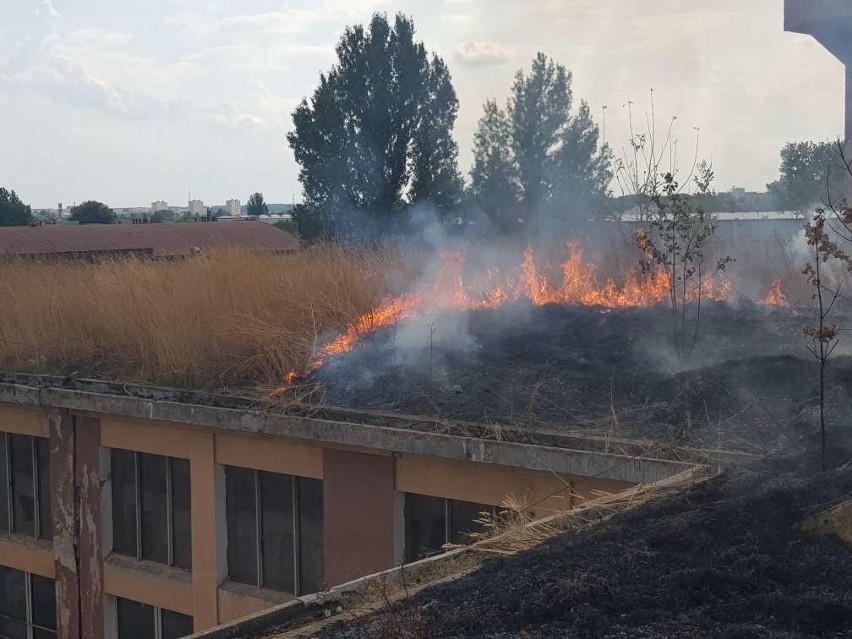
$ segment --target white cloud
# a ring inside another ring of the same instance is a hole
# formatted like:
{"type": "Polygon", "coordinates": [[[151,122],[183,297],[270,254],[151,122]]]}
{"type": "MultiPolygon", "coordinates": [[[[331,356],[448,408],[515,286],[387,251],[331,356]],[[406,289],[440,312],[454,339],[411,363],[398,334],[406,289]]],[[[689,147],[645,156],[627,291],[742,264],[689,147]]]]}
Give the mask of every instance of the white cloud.
{"type": "Polygon", "coordinates": [[[126,33],[96,29],[79,29],[70,33],[65,37],[65,41],[70,45],[75,46],[89,46],[103,48],[121,47],[128,44],[134,40],[133,35],[126,33]]]}
{"type": "Polygon", "coordinates": [[[499,65],[508,61],[510,54],[508,48],[499,45],[493,42],[485,42],[467,41],[456,46],[453,52],[453,59],[458,63],[467,66],[486,66],[499,65]]]}

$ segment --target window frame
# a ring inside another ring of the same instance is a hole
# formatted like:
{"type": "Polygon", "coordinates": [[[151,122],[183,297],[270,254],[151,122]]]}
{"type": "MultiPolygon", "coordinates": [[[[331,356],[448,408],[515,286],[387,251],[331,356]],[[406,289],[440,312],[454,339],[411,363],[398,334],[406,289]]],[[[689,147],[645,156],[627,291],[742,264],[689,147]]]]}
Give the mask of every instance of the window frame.
{"type": "MultiPolygon", "coordinates": [[[[115,550],[114,522],[112,528],[112,551],[119,555],[133,558],[139,561],[148,561],[173,568],[192,570],[192,541],[191,526],[188,538],[188,566],[181,566],[176,563],[175,551],[176,545],[175,532],[174,461],[190,464],[190,461],[184,458],[160,455],[133,450],[117,448],[110,448],[110,475],[111,483],[113,477],[114,451],[132,455],[133,465],[133,485],[134,513],[133,532],[135,539],[135,555],[131,555],[115,550]],[[140,456],[157,457],[165,460],[165,518],[166,562],[145,557],[145,550],[143,540],[143,476],[140,456]]],[[[115,484],[110,484],[112,502],[110,510],[111,521],[115,521],[117,506],[115,502],[115,484]]],[[[191,522],[191,489],[188,505],[188,514],[191,522]]],[[[186,475],[191,479],[191,472],[186,475]]]]}
{"type": "MultiPolygon", "coordinates": [[[[286,592],[295,596],[302,596],[307,589],[303,583],[302,551],[301,518],[302,513],[300,483],[304,481],[317,481],[324,487],[321,479],[300,476],[224,464],[225,482],[225,529],[229,530],[234,506],[228,504],[229,490],[228,486],[230,469],[252,473],[254,544],[255,581],[250,583],[232,577],[231,554],[226,548],[226,572],[230,581],[241,583],[261,589],[267,589],[279,592],[286,592]],[[289,499],[292,543],[291,547],[293,572],[293,592],[268,587],[264,572],[264,566],[263,487],[263,475],[276,475],[290,480],[290,495],[289,499]]],[[[231,542],[228,538],[229,549],[231,542]]]]}
{"type": "Polygon", "coordinates": [[[2,467],[5,476],[0,477],[0,487],[3,491],[3,501],[5,509],[6,523],[0,532],[24,536],[36,539],[51,541],[53,532],[50,477],[49,438],[19,434],[2,431],[0,435],[0,455],[4,456],[2,467]],[[16,530],[14,468],[12,464],[12,438],[17,438],[26,442],[28,450],[29,462],[32,467],[30,482],[33,493],[33,533],[16,530]],[[39,452],[41,446],[48,447],[43,460],[39,452]]]}
{"type": "Polygon", "coordinates": [[[404,557],[406,563],[410,563],[446,552],[442,547],[452,544],[459,544],[454,539],[455,535],[463,532],[456,530],[453,514],[453,504],[470,504],[481,508],[481,512],[490,512],[495,515],[499,507],[492,505],[444,497],[406,492],[403,514],[403,526],[406,532],[404,547],[404,557]],[[409,497],[434,499],[442,501],[442,516],[443,542],[441,548],[435,549],[433,554],[419,555],[415,552],[423,549],[409,548],[408,531],[410,511],[408,509],[409,497]]]}
{"type": "MultiPolygon", "coordinates": [[[[179,615],[189,620],[191,626],[194,626],[194,619],[193,615],[188,615],[175,611],[166,609],[150,604],[131,599],[116,596],[112,598],[112,604],[114,607],[114,635],[117,639],[121,639],[121,616],[120,612],[121,602],[123,601],[150,609],[153,614],[153,622],[154,636],[150,639],[163,639],[163,627],[162,618],[164,613],[179,615]]],[[[192,631],[187,635],[181,636],[189,636],[194,633],[192,631]]]]}
{"type": "Polygon", "coordinates": [[[26,636],[31,639],[36,633],[41,634],[48,633],[54,637],[58,637],[58,625],[54,628],[49,628],[36,623],[34,619],[35,609],[33,587],[33,577],[47,580],[53,582],[54,604],[54,619],[56,619],[56,584],[55,580],[12,568],[7,566],[2,566],[2,569],[22,574],[24,578],[24,619],[18,619],[10,617],[4,617],[11,621],[24,624],[26,632],[26,636]]]}

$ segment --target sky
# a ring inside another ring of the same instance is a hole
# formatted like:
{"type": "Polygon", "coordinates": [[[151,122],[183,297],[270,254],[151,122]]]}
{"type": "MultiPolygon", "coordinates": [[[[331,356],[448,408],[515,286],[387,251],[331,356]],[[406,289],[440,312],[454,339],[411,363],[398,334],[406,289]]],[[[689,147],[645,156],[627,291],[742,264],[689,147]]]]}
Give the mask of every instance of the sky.
{"type": "Polygon", "coordinates": [[[719,192],[737,186],[760,191],[778,175],[780,148],[788,141],[835,139],[843,128],[843,66],[809,36],[782,32],[783,0],[144,0],[0,0],[0,185],[14,190],[37,209],[95,199],[116,207],[145,206],[158,199],[185,206],[188,194],[214,205],[261,190],[269,203],[299,201],[298,167],[285,140],[294,107],[313,91],[320,74],[335,64],[334,46],[347,25],[368,22],[373,12],[403,12],[413,17],[419,38],[448,63],[461,106],[455,131],[463,174],[470,170],[473,133],[486,98],[505,102],[516,70],[527,67],[538,50],[552,57],[572,71],[575,99],[586,99],[618,157],[629,141],[629,109],[637,128],[644,128],[652,97],[658,129],[672,122],[682,164],[692,156],[698,136],[698,155],[713,162],[719,192]]]}

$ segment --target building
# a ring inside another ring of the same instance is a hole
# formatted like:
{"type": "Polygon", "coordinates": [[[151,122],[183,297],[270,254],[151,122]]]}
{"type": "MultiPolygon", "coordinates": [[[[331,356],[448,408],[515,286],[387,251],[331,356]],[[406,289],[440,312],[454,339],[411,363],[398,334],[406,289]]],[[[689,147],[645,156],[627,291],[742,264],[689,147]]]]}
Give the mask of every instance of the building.
{"type": "Polygon", "coordinates": [[[69,639],[139,636],[172,639],[292,601],[305,595],[407,562],[461,539],[461,532],[475,528],[479,513],[498,507],[510,496],[533,505],[537,517],[580,503],[599,491],[614,492],[636,484],[666,479],[694,466],[691,461],[669,461],[643,456],[644,447],[620,440],[617,453],[609,452],[610,441],[528,433],[516,444],[508,430],[496,439],[467,425],[446,424],[437,432],[429,420],[326,408],[308,413],[258,409],[254,402],[193,392],[35,376],[0,376],[0,473],[10,490],[0,492],[0,588],[26,595],[4,604],[4,613],[24,637],[35,625],[48,629],[43,635],[69,639]]]}
{"type": "Polygon", "coordinates": [[[202,200],[189,200],[188,205],[188,210],[191,215],[198,216],[206,215],[207,211],[202,200]]]}
{"type": "Polygon", "coordinates": [[[230,199],[226,201],[226,211],[228,216],[236,217],[240,217],[242,214],[240,201],[237,199],[230,199]]]}
{"type": "Polygon", "coordinates": [[[0,227],[0,258],[55,259],[91,259],[104,256],[129,255],[154,258],[171,258],[224,249],[243,249],[268,252],[287,252],[298,250],[298,241],[288,233],[270,228],[266,224],[248,222],[244,224],[197,223],[163,224],[87,225],[83,226],[49,225],[37,227],[0,227]]]}
{"type": "Polygon", "coordinates": [[[163,201],[154,201],[151,205],[151,212],[153,213],[168,210],[169,207],[167,202],[163,201]]]}

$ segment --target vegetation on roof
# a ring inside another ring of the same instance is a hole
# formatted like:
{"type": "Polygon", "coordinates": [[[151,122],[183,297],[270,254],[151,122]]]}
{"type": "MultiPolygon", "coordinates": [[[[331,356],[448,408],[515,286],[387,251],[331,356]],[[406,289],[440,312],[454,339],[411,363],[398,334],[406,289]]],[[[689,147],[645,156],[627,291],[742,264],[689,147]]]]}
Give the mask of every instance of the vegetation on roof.
{"type": "Polygon", "coordinates": [[[336,246],[317,246],[296,255],[256,254],[245,251],[227,251],[164,263],[119,258],[91,263],[4,262],[0,268],[0,368],[10,372],[54,373],[217,390],[241,387],[275,387],[289,370],[307,365],[317,340],[327,332],[336,333],[368,309],[389,290],[391,275],[405,285],[406,268],[399,256],[391,250],[350,251],[336,246]]]}

